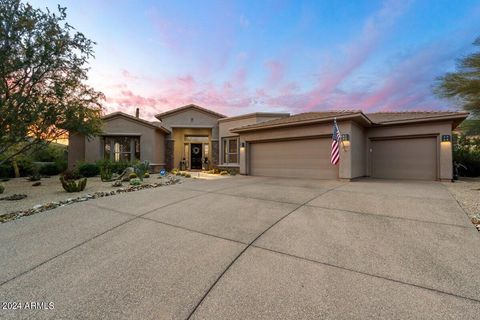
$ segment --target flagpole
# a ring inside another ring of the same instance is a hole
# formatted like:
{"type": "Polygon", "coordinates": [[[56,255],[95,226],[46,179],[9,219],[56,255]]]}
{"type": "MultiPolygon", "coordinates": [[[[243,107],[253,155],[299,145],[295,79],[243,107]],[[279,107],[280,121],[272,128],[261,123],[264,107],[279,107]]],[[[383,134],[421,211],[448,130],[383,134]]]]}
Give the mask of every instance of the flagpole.
{"type": "Polygon", "coordinates": [[[334,117],[334,121],[335,125],[336,126],[339,133],[340,138],[343,150],[344,150],[345,153],[346,151],[346,146],[345,148],[344,142],[342,138],[342,135],[339,129],[338,125],[336,121],[336,117],[334,117]]]}

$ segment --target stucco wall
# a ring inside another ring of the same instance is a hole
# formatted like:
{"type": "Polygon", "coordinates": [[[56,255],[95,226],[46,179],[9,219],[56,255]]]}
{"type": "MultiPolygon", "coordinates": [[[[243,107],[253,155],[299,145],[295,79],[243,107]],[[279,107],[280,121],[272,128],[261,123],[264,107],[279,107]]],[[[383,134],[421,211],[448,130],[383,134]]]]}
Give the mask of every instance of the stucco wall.
{"type": "Polygon", "coordinates": [[[366,138],[365,129],[352,121],[350,128],[350,140],[348,144],[350,149],[351,157],[351,178],[362,177],[366,175],[366,160],[367,162],[366,153],[366,138]]]}
{"type": "Polygon", "coordinates": [[[212,139],[218,139],[218,121],[219,117],[217,117],[211,114],[194,109],[190,109],[186,110],[183,110],[177,113],[174,113],[170,115],[167,115],[161,118],[162,126],[170,130],[176,126],[189,127],[196,127],[200,128],[203,127],[212,128],[212,132],[211,135],[212,139]]]}
{"type": "MultiPolygon", "coordinates": [[[[316,136],[330,138],[333,132],[333,122],[327,122],[329,123],[298,126],[294,126],[265,130],[261,130],[254,132],[240,134],[240,141],[245,143],[263,140],[282,139],[287,139],[305,137],[312,137],[316,136]]],[[[348,179],[352,177],[352,174],[350,169],[351,159],[351,153],[350,149],[341,147],[340,152],[339,177],[343,179],[348,179]]],[[[240,150],[240,174],[248,174],[247,161],[249,149],[247,143],[247,148],[243,150],[240,150]]],[[[351,126],[350,121],[340,121],[338,124],[341,133],[350,133],[351,126]]]]}
{"type": "Polygon", "coordinates": [[[69,171],[74,169],[77,162],[86,160],[85,159],[85,137],[82,135],[73,133],[69,135],[68,156],[68,167],[69,171]]]}
{"type": "Polygon", "coordinates": [[[438,175],[440,179],[449,180],[452,178],[452,146],[451,142],[441,142],[441,135],[452,135],[452,121],[445,121],[443,122],[418,124],[400,125],[370,128],[366,133],[367,139],[367,175],[370,175],[371,171],[370,165],[371,161],[370,156],[371,138],[392,137],[402,137],[418,135],[431,135],[437,137],[438,163],[438,175]]]}
{"type": "MultiPolygon", "coordinates": [[[[165,138],[163,132],[152,127],[147,126],[126,118],[116,117],[105,121],[102,130],[105,135],[111,134],[122,135],[136,135],[140,136],[141,162],[146,160],[153,164],[157,164],[164,165],[165,161],[165,138]]],[[[85,161],[89,162],[93,162],[103,158],[103,146],[102,137],[97,137],[85,141],[85,161]]]]}
{"type": "MultiPolygon", "coordinates": [[[[225,137],[232,137],[239,136],[239,134],[231,132],[230,130],[236,128],[244,126],[267,121],[275,119],[286,116],[286,114],[280,115],[282,114],[276,115],[273,114],[269,116],[260,116],[253,114],[252,115],[244,118],[242,117],[238,119],[228,119],[219,121],[219,166],[227,166],[222,161],[223,149],[223,145],[220,140],[225,137]]],[[[240,159],[239,157],[240,164],[246,160],[241,158],[245,156],[245,151],[240,150],[240,159]]],[[[240,165],[231,164],[227,164],[230,166],[237,167],[240,165]]],[[[239,139],[243,142],[245,140],[239,139]]]]}

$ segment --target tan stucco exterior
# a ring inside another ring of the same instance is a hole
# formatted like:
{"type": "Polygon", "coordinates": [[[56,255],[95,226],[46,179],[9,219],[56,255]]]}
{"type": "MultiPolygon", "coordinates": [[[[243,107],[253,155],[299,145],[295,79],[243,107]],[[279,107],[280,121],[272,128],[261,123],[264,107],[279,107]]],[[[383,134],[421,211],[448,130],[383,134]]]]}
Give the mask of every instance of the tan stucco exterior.
{"type": "MultiPolygon", "coordinates": [[[[438,179],[445,180],[450,180],[452,177],[452,142],[441,142],[441,135],[452,135],[452,121],[443,121],[441,122],[422,123],[414,124],[397,125],[369,128],[366,135],[367,139],[367,151],[371,149],[371,139],[380,138],[396,137],[403,138],[401,137],[424,136],[434,136],[437,140],[437,149],[439,154],[437,159],[438,171],[438,179]]],[[[369,153],[368,151],[367,154],[367,175],[370,175],[371,169],[370,170],[371,161],[369,153]]]]}
{"type": "MultiPolygon", "coordinates": [[[[254,113],[246,115],[222,119],[219,120],[219,136],[222,138],[235,137],[239,137],[240,135],[231,131],[232,129],[252,124],[259,123],[283,117],[289,116],[289,113],[254,113]]],[[[240,167],[242,163],[234,164],[227,164],[222,161],[223,157],[222,156],[224,151],[223,149],[224,147],[220,140],[219,150],[220,154],[219,161],[219,165],[223,167],[240,167]]],[[[244,159],[242,159],[242,153],[245,154],[245,149],[240,149],[240,162],[244,163],[244,159]]]]}
{"type": "Polygon", "coordinates": [[[105,120],[102,129],[102,135],[95,137],[89,139],[85,137],[79,137],[75,135],[71,135],[69,147],[69,167],[72,169],[77,161],[94,162],[104,158],[104,136],[124,136],[139,137],[140,141],[140,161],[149,161],[154,169],[158,169],[165,166],[165,133],[152,125],[148,125],[121,115],[119,115],[105,120]]]}
{"type": "MultiPolygon", "coordinates": [[[[448,180],[452,178],[452,142],[441,142],[442,135],[451,136],[453,127],[454,129],[468,114],[451,112],[443,113],[411,113],[406,116],[401,113],[372,114],[374,121],[360,111],[346,112],[322,112],[316,119],[316,113],[307,113],[294,116],[284,113],[255,113],[232,117],[226,117],[218,113],[193,105],[189,105],[157,115],[158,122],[150,122],[120,113],[105,116],[102,136],[90,139],[74,134],[70,135],[69,158],[69,167],[72,168],[77,161],[93,162],[103,158],[103,136],[140,136],[141,160],[147,160],[156,165],[167,169],[178,168],[185,157],[189,169],[191,155],[186,153],[185,144],[189,145],[188,153],[192,150],[190,143],[202,143],[202,161],[208,158],[210,167],[227,167],[234,168],[242,174],[251,174],[250,152],[252,144],[256,144],[257,154],[267,154],[261,149],[261,143],[269,141],[268,149],[276,152],[273,141],[288,141],[297,140],[300,145],[279,142],[276,146],[291,146],[298,153],[307,154],[308,144],[326,147],[320,140],[331,139],[333,119],[336,117],[340,132],[348,137],[340,146],[340,162],[337,167],[339,179],[350,179],[372,175],[372,141],[388,141],[377,143],[379,151],[383,152],[383,172],[393,166],[392,156],[389,151],[388,140],[394,146],[409,145],[410,158],[416,144],[423,150],[421,139],[428,138],[430,145],[428,151],[424,152],[424,157],[435,157],[435,179],[448,180]],[[223,163],[223,149],[222,138],[239,137],[239,163],[223,163]],[[416,143],[407,144],[403,139],[407,138],[416,143]]],[[[261,171],[274,174],[275,170],[266,169],[263,162],[261,171]]],[[[284,164],[271,157],[273,166],[284,164]]],[[[325,162],[324,156],[318,153],[319,161],[325,162]]],[[[395,157],[401,157],[403,153],[396,150],[395,157]]],[[[297,155],[288,159],[303,159],[297,155]]],[[[433,168],[427,161],[424,167],[433,168]]],[[[294,160],[300,167],[302,160],[294,160]]],[[[425,174],[418,177],[429,177],[434,176],[425,174]]],[[[375,168],[379,168],[378,157],[375,168]]],[[[292,173],[296,170],[292,164],[292,173]]],[[[288,168],[282,168],[284,174],[288,168]]]]}

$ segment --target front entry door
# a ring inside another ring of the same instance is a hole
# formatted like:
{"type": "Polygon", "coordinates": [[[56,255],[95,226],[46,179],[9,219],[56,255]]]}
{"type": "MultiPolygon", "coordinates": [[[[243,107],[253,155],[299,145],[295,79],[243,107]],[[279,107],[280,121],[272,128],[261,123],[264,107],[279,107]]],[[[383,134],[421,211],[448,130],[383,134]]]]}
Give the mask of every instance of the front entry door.
{"type": "Polygon", "coordinates": [[[191,169],[202,169],[202,144],[193,144],[192,142],[191,147],[191,169]]]}

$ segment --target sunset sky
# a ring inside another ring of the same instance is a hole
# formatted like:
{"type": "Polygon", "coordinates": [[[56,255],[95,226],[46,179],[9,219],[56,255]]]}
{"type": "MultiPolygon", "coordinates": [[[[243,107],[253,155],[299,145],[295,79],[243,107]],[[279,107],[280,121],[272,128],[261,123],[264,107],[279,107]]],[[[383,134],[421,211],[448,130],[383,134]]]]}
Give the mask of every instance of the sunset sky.
{"type": "Polygon", "coordinates": [[[338,109],[361,109],[366,112],[386,110],[391,111],[456,109],[454,104],[436,98],[431,91],[436,77],[454,69],[456,59],[473,51],[473,40],[480,35],[480,1],[453,1],[447,0],[425,1],[244,1],[148,1],[94,0],[58,1],[29,1],[36,7],[55,9],[58,3],[67,7],[68,22],[96,42],[96,58],[92,60],[89,83],[107,96],[105,104],[107,112],[120,110],[131,114],[140,106],[142,118],[152,119],[154,114],[191,103],[228,115],[236,115],[256,111],[284,111],[292,113],[338,109]]]}

